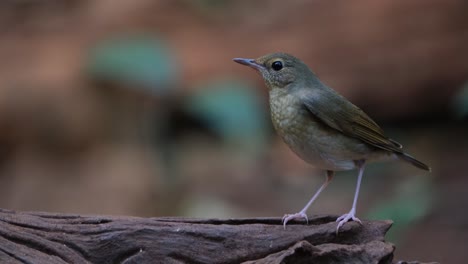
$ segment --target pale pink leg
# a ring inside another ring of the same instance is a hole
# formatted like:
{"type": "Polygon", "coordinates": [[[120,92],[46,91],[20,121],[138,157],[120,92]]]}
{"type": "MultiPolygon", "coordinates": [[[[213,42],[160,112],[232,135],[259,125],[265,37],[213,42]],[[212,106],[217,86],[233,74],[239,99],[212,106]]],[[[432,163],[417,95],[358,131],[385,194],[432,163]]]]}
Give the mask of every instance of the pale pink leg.
{"type": "Polygon", "coordinates": [[[356,189],[354,197],[353,204],[351,209],[348,213],[341,216],[335,222],[339,222],[337,228],[336,232],[338,235],[339,229],[343,224],[344,224],[350,220],[355,221],[361,223],[361,220],[359,219],[355,216],[356,210],[357,201],[359,194],[362,177],[363,175],[365,162],[363,161],[356,162],[356,163],[359,169],[359,171],[356,189]]]}
{"type": "Polygon", "coordinates": [[[305,206],[300,212],[293,214],[287,214],[283,216],[282,220],[284,228],[286,228],[286,225],[288,221],[296,219],[304,219],[308,222],[308,218],[306,214],[306,212],[313,202],[331,181],[334,175],[334,171],[327,171],[326,180],[321,186],[318,190],[305,206]]]}

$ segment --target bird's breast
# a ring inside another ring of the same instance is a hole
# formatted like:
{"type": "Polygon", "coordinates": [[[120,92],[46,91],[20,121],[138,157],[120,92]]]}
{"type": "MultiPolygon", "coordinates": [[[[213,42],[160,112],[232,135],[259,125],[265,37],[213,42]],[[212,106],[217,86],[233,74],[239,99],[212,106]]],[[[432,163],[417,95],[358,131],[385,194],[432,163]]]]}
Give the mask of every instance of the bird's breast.
{"type": "Polygon", "coordinates": [[[275,93],[270,90],[270,103],[271,117],[273,125],[279,135],[292,150],[301,158],[307,162],[319,168],[331,170],[349,170],[355,168],[354,160],[367,159],[372,150],[365,144],[359,140],[345,136],[340,132],[328,126],[316,117],[313,116],[302,104],[298,98],[293,95],[282,93],[275,93]]]}
{"type": "Polygon", "coordinates": [[[323,159],[322,154],[318,146],[320,143],[320,136],[317,132],[314,120],[309,120],[307,111],[303,107],[298,99],[291,95],[280,95],[270,94],[270,103],[271,117],[273,125],[279,135],[292,150],[300,157],[304,160],[315,165],[319,165],[323,159]]]}
{"type": "Polygon", "coordinates": [[[294,97],[289,95],[284,96],[270,97],[270,103],[271,117],[273,125],[280,136],[285,137],[292,135],[301,136],[305,123],[303,110],[299,102],[294,97]]]}

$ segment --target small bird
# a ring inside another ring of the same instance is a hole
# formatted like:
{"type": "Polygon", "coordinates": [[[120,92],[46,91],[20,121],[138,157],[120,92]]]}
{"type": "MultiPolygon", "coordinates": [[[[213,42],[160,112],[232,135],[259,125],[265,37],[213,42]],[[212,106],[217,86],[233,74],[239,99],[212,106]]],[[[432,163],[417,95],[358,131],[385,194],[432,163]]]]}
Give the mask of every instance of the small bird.
{"type": "Polygon", "coordinates": [[[337,233],[342,225],[350,220],[362,223],[356,216],[356,206],[365,164],[373,161],[397,159],[408,162],[421,169],[431,171],[430,167],[406,153],[402,149],[402,145],[386,136],[383,131],[366,113],[329,87],[320,81],[308,66],[296,57],[285,53],[272,53],[256,59],[234,58],[233,61],[251,67],[261,74],[269,91],[269,100],[272,122],[275,129],[287,145],[302,159],[318,168],[326,170],[326,180],[300,212],[292,214],[287,214],[281,219],[285,228],[288,221],[295,219],[304,219],[308,221],[306,213],[310,206],[331,181],[336,171],[342,171],[358,169],[358,179],[351,210],[337,219],[337,233]]]}

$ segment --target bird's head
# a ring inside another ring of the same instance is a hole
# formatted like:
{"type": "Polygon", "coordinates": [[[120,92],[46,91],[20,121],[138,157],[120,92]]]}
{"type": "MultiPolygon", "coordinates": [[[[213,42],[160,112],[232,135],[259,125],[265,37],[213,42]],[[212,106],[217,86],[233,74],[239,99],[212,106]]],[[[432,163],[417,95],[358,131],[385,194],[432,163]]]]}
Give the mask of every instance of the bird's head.
{"type": "Polygon", "coordinates": [[[273,53],[254,59],[234,58],[233,61],[250,67],[258,71],[262,75],[267,87],[271,90],[278,88],[282,89],[287,87],[291,84],[299,84],[306,81],[309,76],[315,77],[315,76],[305,63],[293,56],[285,53],[273,53]]]}

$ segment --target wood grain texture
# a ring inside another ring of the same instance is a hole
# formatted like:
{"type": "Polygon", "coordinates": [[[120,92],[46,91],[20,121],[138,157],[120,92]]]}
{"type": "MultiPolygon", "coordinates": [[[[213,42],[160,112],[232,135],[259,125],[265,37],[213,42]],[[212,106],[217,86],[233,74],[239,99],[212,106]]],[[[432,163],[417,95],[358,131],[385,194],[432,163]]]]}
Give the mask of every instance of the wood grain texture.
{"type": "Polygon", "coordinates": [[[65,214],[30,212],[18,212],[0,209],[0,263],[244,263],[392,263],[394,246],[384,240],[384,236],[391,225],[391,221],[363,221],[363,225],[353,222],[345,224],[336,236],[336,216],[319,216],[310,219],[309,224],[293,222],[284,229],[279,218],[227,219],[148,218],[107,216],[84,216],[65,214]]]}

